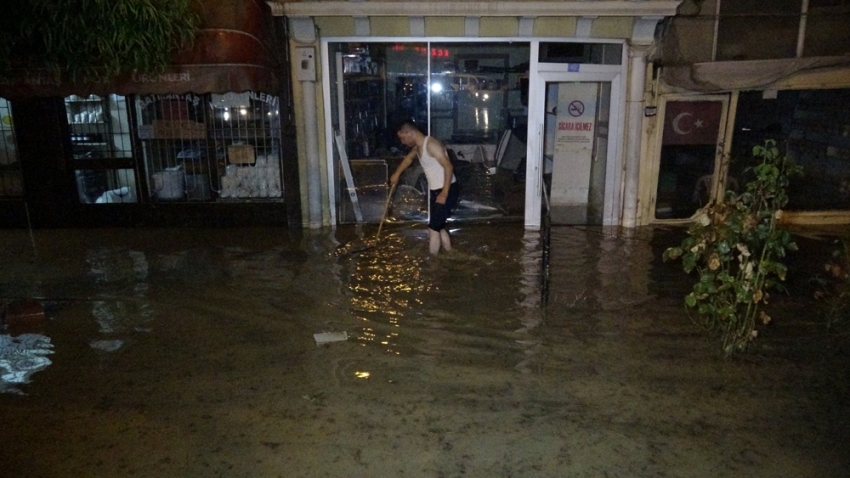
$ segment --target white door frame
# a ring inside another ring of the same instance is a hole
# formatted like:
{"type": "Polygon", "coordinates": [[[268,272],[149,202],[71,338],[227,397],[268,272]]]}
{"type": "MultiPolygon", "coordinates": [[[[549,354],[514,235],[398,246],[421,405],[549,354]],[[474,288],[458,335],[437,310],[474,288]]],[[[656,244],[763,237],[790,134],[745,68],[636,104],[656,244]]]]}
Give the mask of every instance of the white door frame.
{"type": "Polygon", "coordinates": [[[546,82],[611,82],[611,89],[608,146],[603,213],[603,225],[619,225],[621,220],[623,179],[622,156],[623,132],[625,113],[625,85],[623,80],[626,62],[620,65],[607,65],[585,64],[576,65],[564,64],[538,63],[538,47],[533,43],[530,75],[528,109],[528,128],[525,215],[525,229],[538,230],[541,224],[543,158],[544,152],[543,143],[545,115],[546,82]]]}
{"type": "Polygon", "coordinates": [[[731,147],[731,141],[726,141],[733,134],[735,110],[730,108],[730,104],[737,105],[737,91],[733,102],[730,94],[717,94],[695,95],[674,94],[662,96],[659,101],[656,128],[657,133],[653,139],[647,176],[640,175],[647,179],[648,195],[641,198],[641,203],[646,204],[646,209],[642,212],[648,220],[642,223],[684,223],[691,222],[693,218],[673,219],[656,219],[655,216],[664,128],[666,117],[666,106],[668,101],[720,101],[722,106],[715,157],[712,186],[710,190],[710,199],[714,200],[724,193],[728,172],[728,163],[731,147]]]}

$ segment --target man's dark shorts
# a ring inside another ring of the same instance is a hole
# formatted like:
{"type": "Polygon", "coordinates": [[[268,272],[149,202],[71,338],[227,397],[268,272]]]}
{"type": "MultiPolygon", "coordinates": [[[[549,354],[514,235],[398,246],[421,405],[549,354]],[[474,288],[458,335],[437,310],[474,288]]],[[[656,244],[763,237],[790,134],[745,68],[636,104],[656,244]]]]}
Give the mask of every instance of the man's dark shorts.
{"type": "Polygon", "coordinates": [[[440,231],[445,227],[446,223],[458,201],[458,187],[456,182],[450,187],[448,196],[445,204],[437,204],[436,197],[443,191],[440,189],[430,191],[430,218],[428,227],[435,231],[440,231]]]}

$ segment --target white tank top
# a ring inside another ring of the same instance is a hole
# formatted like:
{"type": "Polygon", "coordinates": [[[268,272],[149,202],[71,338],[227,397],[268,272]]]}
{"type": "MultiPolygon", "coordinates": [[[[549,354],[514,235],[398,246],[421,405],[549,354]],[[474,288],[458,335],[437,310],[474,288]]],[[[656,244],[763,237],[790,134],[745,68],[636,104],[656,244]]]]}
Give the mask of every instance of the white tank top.
{"type": "MultiPolygon", "coordinates": [[[[432,190],[442,189],[444,185],[444,169],[435,158],[428,153],[427,146],[430,137],[426,136],[419,153],[419,159],[427,179],[429,189],[432,190]]],[[[453,173],[452,178],[452,184],[456,183],[456,178],[453,173]]]]}

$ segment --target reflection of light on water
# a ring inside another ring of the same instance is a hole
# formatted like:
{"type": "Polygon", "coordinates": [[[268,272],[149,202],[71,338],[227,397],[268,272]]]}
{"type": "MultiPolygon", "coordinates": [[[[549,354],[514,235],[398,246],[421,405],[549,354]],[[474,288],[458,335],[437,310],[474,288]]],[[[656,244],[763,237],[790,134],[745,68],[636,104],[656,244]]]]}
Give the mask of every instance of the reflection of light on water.
{"type": "MultiPolygon", "coordinates": [[[[358,338],[358,340],[366,342],[373,342],[376,338],[376,334],[374,333],[372,328],[367,327],[362,330],[358,338]]],[[[367,344],[363,344],[364,346],[367,344]]]]}
{"type": "Polygon", "coordinates": [[[364,379],[368,379],[370,377],[370,373],[366,371],[356,371],[355,374],[356,378],[364,379]]]}
{"type": "Polygon", "coordinates": [[[352,268],[347,285],[350,295],[351,308],[357,318],[365,322],[377,325],[364,327],[358,337],[362,346],[378,346],[388,354],[400,355],[399,345],[400,331],[410,307],[422,304],[418,294],[430,291],[434,287],[431,276],[422,271],[423,256],[409,256],[403,248],[404,242],[402,237],[390,234],[383,237],[377,246],[351,259],[349,263],[352,268]],[[385,327],[393,327],[392,332],[387,331],[385,327]]]}
{"type": "Polygon", "coordinates": [[[53,353],[53,346],[49,337],[39,334],[24,334],[14,337],[0,333],[0,392],[21,393],[14,385],[18,384],[29,383],[31,374],[44,369],[52,363],[45,355],[53,353]]]}
{"type": "MultiPolygon", "coordinates": [[[[145,253],[140,251],[129,250],[122,248],[98,248],[87,251],[87,261],[90,273],[97,282],[112,283],[132,282],[135,301],[114,301],[96,300],[92,302],[92,314],[100,327],[100,334],[113,334],[131,331],[144,331],[143,323],[152,320],[153,311],[146,297],[150,288],[147,282],[150,269],[145,253]]],[[[106,351],[114,351],[121,347],[123,340],[102,340],[96,339],[89,343],[94,348],[106,351]]]]}

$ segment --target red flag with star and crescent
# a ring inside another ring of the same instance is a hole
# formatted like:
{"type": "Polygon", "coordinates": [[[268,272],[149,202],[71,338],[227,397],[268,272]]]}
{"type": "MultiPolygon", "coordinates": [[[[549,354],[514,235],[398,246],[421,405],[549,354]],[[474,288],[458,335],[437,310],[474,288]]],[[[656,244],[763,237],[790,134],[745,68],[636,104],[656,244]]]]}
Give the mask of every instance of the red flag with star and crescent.
{"type": "Polygon", "coordinates": [[[722,114],[722,101],[668,101],[666,105],[663,138],[663,145],[684,145],[717,144],[720,128],[720,121],[722,114]]]}

